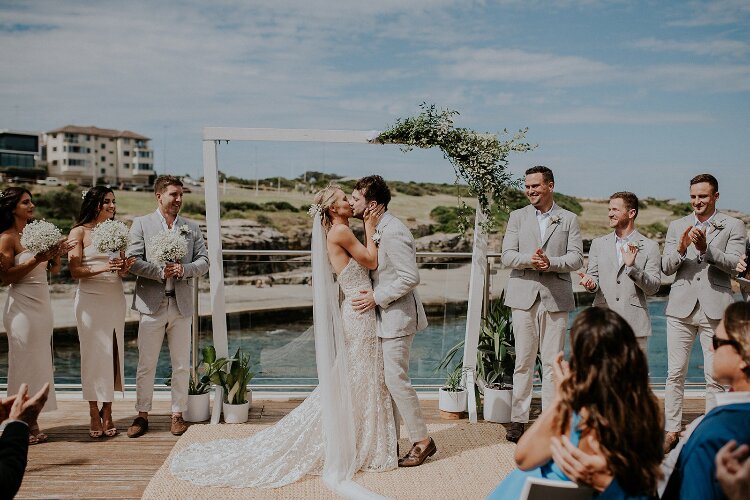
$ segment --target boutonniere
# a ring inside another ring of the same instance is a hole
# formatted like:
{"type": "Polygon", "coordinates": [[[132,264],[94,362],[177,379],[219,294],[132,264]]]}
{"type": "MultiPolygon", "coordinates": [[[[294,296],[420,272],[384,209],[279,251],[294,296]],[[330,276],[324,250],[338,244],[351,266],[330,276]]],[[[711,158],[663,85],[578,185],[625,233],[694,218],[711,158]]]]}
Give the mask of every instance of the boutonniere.
{"type": "Polygon", "coordinates": [[[725,228],[725,226],[722,221],[717,222],[715,221],[711,221],[709,224],[714,230],[719,231],[725,228]]]}
{"type": "Polygon", "coordinates": [[[551,215],[549,221],[550,225],[557,224],[561,222],[562,218],[558,215],[551,215]]]}
{"type": "Polygon", "coordinates": [[[191,229],[190,228],[187,224],[182,224],[177,230],[177,231],[180,235],[185,236],[191,233],[191,229]]]}
{"type": "Polygon", "coordinates": [[[380,241],[382,236],[382,232],[381,234],[380,230],[376,230],[374,234],[371,237],[372,241],[377,245],[375,246],[379,246],[380,241]]]}

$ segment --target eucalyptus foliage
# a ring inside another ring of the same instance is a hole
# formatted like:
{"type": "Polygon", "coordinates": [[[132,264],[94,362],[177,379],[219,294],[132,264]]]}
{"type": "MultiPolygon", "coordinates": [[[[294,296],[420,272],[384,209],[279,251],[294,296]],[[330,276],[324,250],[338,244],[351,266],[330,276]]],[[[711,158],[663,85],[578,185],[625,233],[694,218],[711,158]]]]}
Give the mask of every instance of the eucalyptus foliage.
{"type": "MultiPolygon", "coordinates": [[[[502,139],[498,134],[480,133],[466,128],[454,126],[454,117],[460,114],[456,111],[448,109],[440,110],[433,104],[422,103],[419,107],[423,110],[416,116],[397,120],[393,126],[379,135],[373,142],[388,144],[400,144],[402,151],[407,152],[416,147],[426,149],[438,146],[453,167],[456,177],[456,185],[462,179],[468,186],[469,194],[478,199],[480,209],[487,217],[482,229],[489,232],[495,224],[490,214],[493,203],[505,209],[507,202],[507,191],[517,185],[508,169],[508,156],[510,152],[526,152],[536,147],[524,141],[527,129],[521,130],[509,139],[502,139]]],[[[469,228],[469,215],[473,212],[458,193],[460,229],[463,234],[469,228]]],[[[508,131],[504,130],[502,135],[507,137],[508,131]]]]}

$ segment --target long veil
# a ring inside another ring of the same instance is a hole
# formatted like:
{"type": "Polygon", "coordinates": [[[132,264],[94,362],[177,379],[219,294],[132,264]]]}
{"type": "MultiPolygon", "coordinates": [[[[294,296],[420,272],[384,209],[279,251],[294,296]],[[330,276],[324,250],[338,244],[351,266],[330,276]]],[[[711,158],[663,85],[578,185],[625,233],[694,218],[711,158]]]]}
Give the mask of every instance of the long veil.
{"type": "Polygon", "coordinates": [[[320,392],[323,430],[325,445],[325,460],[323,472],[323,479],[328,487],[336,493],[351,498],[382,498],[352,480],[356,467],[357,454],[354,417],[351,399],[350,384],[342,317],[340,311],[338,290],[334,282],[332,269],[327,253],[326,236],[319,213],[313,216],[312,249],[313,306],[316,358],[320,392]]]}

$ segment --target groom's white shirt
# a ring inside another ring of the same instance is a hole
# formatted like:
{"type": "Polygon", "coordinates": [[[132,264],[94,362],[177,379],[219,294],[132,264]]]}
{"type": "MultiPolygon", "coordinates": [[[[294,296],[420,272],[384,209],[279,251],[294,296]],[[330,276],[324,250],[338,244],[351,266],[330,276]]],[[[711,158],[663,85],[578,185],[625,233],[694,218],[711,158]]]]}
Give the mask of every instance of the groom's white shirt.
{"type": "Polygon", "coordinates": [[[397,218],[386,211],[378,222],[377,231],[380,235],[378,247],[378,268],[371,272],[375,301],[378,306],[378,336],[385,338],[394,338],[410,335],[427,327],[427,321],[424,309],[416,288],[420,281],[416,260],[416,252],[413,238],[408,228],[397,218]]]}

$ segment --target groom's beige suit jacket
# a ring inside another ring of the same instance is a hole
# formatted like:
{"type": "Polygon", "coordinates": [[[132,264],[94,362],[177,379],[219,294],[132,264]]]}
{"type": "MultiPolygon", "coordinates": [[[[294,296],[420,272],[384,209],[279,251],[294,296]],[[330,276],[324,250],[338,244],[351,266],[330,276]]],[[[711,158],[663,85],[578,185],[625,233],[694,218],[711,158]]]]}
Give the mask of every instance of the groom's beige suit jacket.
{"type": "Polygon", "coordinates": [[[596,284],[593,306],[605,306],[621,315],[629,324],[637,337],[646,337],[652,335],[652,328],[646,300],[646,296],[655,294],[661,286],[661,257],[658,244],[636,231],[630,237],[629,241],[640,246],[634,264],[626,271],[624,263],[618,264],[615,233],[613,232],[593,240],[590,248],[587,274],[591,276],[596,284]]]}
{"type": "Polygon", "coordinates": [[[579,225],[575,214],[556,205],[552,209],[551,217],[555,217],[557,222],[549,225],[543,238],[540,232],[535,209],[532,205],[511,212],[503,240],[502,251],[502,261],[504,266],[512,269],[506,288],[505,304],[514,309],[529,310],[539,296],[547,312],[571,311],[575,309],[575,304],[570,273],[583,267],[582,242],[579,225]],[[542,248],[550,261],[550,267],[548,271],[541,272],[534,269],[531,263],[532,256],[538,248],[542,248]]]}
{"type": "Polygon", "coordinates": [[[717,211],[706,234],[707,248],[705,255],[701,259],[694,245],[689,246],[684,257],[680,256],[677,250],[681,236],[686,229],[694,225],[695,217],[693,213],[670,223],[662,258],[662,271],[667,275],[675,275],[675,280],[670,290],[666,315],[677,318],[685,318],[690,315],[698,302],[702,310],[709,319],[720,320],[727,306],[734,301],[731,286],[731,276],[745,250],[746,229],[744,223],[738,219],[717,211]]]}
{"type": "Polygon", "coordinates": [[[378,307],[376,311],[378,315],[378,336],[384,338],[396,338],[410,335],[427,327],[425,311],[416,289],[420,281],[416,258],[415,244],[410,230],[397,218],[386,211],[378,222],[377,231],[380,235],[378,246],[378,268],[371,272],[375,301],[378,307]]]}

